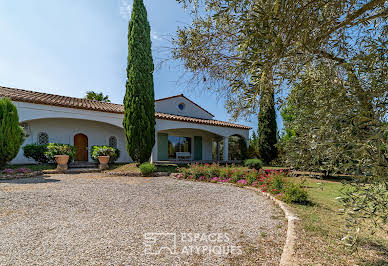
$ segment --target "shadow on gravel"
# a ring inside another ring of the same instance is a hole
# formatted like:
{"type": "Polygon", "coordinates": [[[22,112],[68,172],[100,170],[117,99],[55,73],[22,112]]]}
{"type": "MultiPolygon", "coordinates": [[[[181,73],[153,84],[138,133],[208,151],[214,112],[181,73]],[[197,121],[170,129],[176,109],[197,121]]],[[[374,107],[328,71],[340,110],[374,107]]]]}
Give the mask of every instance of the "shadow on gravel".
{"type": "Polygon", "coordinates": [[[62,180],[48,178],[47,180],[44,176],[39,176],[41,177],[27,178],[16,179],[6,180],[0,180],[0,184],[4,183],[11,184],[33,184],[52,183],[59,182],[62,180]]]}

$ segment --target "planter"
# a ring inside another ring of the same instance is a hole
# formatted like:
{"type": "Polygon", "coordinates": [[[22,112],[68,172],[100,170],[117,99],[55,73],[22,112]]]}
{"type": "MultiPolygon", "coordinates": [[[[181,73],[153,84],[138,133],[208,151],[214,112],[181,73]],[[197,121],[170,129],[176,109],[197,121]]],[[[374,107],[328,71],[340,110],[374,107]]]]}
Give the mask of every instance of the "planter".
{"type": "Polygon", "coordinates": [[[54,156],[54,157],[57,163],[57,170],[60,171],[66,171],[68,169],[68,165],[69,157],[68,155],[58,155],[54,156]]]}
{"type": "Polygon", "coordinates": [[[98,156],[98,158],[100,165],[99,163],[99,168],[100,170],[104,170],[108,169],[108,165],[110,158],[110,156],[98,156]]]}

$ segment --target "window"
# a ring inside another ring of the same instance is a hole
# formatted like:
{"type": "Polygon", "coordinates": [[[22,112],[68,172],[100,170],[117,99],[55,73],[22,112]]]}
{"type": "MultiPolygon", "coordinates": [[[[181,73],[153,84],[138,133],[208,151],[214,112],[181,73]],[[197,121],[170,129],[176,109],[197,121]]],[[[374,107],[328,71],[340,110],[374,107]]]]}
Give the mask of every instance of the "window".
{"type": "Polygon", "coordinates": [[[43,132],[42,132],[38,134],[38,144],[41,145],[45,145],[49,144],[49,138],[47,133],[43,132]]]}
{"type": "Polygon", "coordinates": [[[109,146],[115,148],[117,148],[117,138],[113,136],[112,135],[109,139],[109,146]]]}
{"type": "Polygon", "coordinates": [[[184,103],[182,103],[178,104],[179,111],[180,109],[182,112],[185,107],[184,103]]]}
{"type": "Polygon", "coordinates": [[[168,135],[168,155],[169,159],[175,159],[176,157],[176,152],[190,152],[191,154],[191,138],[189,137],[182,137],[168,135]]]}

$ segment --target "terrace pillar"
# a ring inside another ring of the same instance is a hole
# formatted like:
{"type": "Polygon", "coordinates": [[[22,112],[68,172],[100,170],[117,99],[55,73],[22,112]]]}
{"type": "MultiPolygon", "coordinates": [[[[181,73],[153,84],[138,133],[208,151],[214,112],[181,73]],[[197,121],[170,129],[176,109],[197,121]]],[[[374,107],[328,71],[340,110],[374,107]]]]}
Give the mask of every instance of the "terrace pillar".
{"type": "Polygon", "coordinates": [[[152,162],[150,163],[154,163],[158,160],[157,158],[157,154],[158,150],[157,152],[158,142],[158,135],[156,132],[155,137],[155,142],[154,146],[152,150],[151,157],[150,161],[152,162]]]}
{"type": "Polygon", "coordinates": [[[228,161],[228,142],[229,138],[228,137],[224,137],[224,148],[223,146],[224,150],[224,161],[228,161]]]}
{"type": "Polygon", "coordinates": [[[218,139],[216,143],[217,144],[216,149],[216,155],[217,157],[216,156],[217,161],[220,161],[221,159],[221,155],[220,142],[218,139]]]}

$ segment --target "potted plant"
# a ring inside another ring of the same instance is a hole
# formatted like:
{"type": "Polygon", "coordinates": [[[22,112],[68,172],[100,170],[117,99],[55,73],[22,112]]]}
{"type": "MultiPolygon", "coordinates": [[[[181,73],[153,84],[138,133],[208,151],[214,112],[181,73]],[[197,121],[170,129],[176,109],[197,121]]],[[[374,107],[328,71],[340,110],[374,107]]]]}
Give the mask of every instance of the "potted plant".
{"type": "Polygon", "coordinates": [[[57,170],[60,171],[66,171],[68,168],[69,155],[55,155],[54,157],[56,161],[57,165],[57,170]]]}
{"type": "Polygon", "coordinates": [[[92,154],[91,156],[93,160],[98,160],[99,162],[99,168],[100,170],[104,170],[108,168],[109,167],[108,165],[111,158],[112,157],[116,157],[116,149],[111,147],[105,146],[93,146],[92,149],[92,154]]]}
{"type": "Polygon", "coordinates": [[[75,147],[65,144],[50,143],[47,147],[47,152],[45,153],[48,159],[52,161],[56,160],[57,166],[57,170],[63,172],[67,170],[68,168],[68,162],[73,160],[75,153],[75,147]]]}

